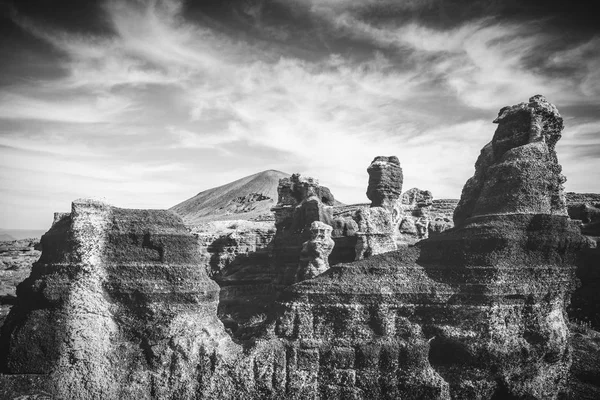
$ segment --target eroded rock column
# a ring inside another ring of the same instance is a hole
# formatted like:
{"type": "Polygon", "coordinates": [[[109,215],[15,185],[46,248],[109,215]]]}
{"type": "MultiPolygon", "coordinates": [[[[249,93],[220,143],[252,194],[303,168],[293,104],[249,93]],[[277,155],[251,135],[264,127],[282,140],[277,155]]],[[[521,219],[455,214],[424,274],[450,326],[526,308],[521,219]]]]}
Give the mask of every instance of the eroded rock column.
{"type": "Polygon", "coordinates": [[[310,231],[311,233],[311,239],[303,244],[298,271],[297,281],[300,281],[313,278],[328,270],[329,266],[328,258],[334,247],[335,243],[331,237],[332,227],[319,221],[314,221],[311,225],[310,231]]]}
{"type": "Polygon", "coordinates": [[[400,198],[402,191],[403,175],[398,158],[394,156],[387,157],[383,156],[377,156],[367,169],[369,176],[369,182],[367,190],[367,196],[372,202],[370,207],[359,209],[355,216],[358,227],[356,249],[356,261],[373,255],[391,251],[397,248],[395,239],[400,218],[400,198]]]}

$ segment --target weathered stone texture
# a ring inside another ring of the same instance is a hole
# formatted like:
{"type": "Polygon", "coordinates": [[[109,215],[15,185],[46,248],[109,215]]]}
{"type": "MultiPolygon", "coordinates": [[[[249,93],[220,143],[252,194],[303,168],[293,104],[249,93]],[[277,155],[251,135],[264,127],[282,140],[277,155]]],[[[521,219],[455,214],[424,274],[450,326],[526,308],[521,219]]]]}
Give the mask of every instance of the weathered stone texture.
{"type": "MultiPolygon", "coordinates": [[[[590,247],[578,224],[568,218],[562,188],[563,178],[554,149],[563,125],[556,108],[537,95],[527,103],[501,109],[493,141],[484,148],[454,214],[454,228],[432,227],[432,213],[445,224],[450,202],[435,203],[426,191],[412,190],[405,196],[407,214],[412,218],[417,236],[436,231],[429,238],[395,249],[401,219],[401,168],[395,157],[376,158],[369,171],[371,206],[334,213],[333,196],[313,179],[295,175],[280,182],[271,273],[280,295],[242,346],[235,343],[217,317],[219,289],[206,273],[208,244],[189,234],[178,217],[168,211],[124,210],[93,202],[74,202],[71,214],[61,217],[43,238],[43,252],[30,277],[18,287],[18,301],[2,330],[0,353],[3,371],[18,375],[0,377],[11,388],[36,386],[25,374],[50,374],[39,385],[60,398],[220,399],[224,398],[283,399],[557,399],[566,386],[571,357],[566,309],[581,251],[590,247]],[[358,261],[327,266],[339,239],[355,238],[358,261]],[[422,216],[430,226],[416,227],[422,216]]],[[[224,249],[241,249],[247,238],[229,237],[221,248],[211,251],[219,257],[211,273],[220,280],[253,280],[261,274],[246,268],[228,275],[234,261],[223,255],[224,249]]],[[[585,208],[578,213],[593,222],[595,213],[585,208]]]]}
{"type": "Polygon", "coordinates": [[[304,243],[302,249],[300,256],[300,261],[297,274],[298,274],[296,281],[300,281],[314,278],[329,269],[329,263],[328,259],[334,247],[335,243],[331,237],[332,227],[320,221],[315,221],[310,225],[311,239],[304,243]]]}
{"type": "Polygon", "coordinates": [[[395,250],[397,246],[396,240],[398,225],[400,221],[403,175],[398,158],[394,156],[378,156],[372,161],[367,170],[369,177],[367,196],[372,202],[369,208],[359,208],[353,217],[358,226],[356,248],[356,261],[373,255],[395,250]]]}
{"type": "Polygon", "coordinates": [[[402,192],[403,175],[399,160],[396,156],[384,157],[386,156],[378,156],[371,163],[367,170],[369,174],[369,182],[367,190],[367,196],[372,202],[371,207],[384,207],[392,209],[400,197],[402,192]]]}
{"type": "Polygon", "coordinates": [[[569,316],[576,321],[589,324],[594,328],[600,330],[600,195],[567,193],[567,206],[569,216],[577,222],[582,234],[587,238],[588,244],[587,248],[583,249],[580,255],[581,261],[577,271],[577,276],[582,284],[573,295],[569,309],[569,316]]]}
{"type": "Polygon", "coordinates": [[[472,215],[483,214],[500,214],[513,212],[534,214],[539,213],[547,214],[566,215],[565,200],[563,190],[564,177],[561,173],[562,169],[558,162],[554,147],[559,138],[563,123],[557,109],[541,96],[534,96],[526,103],[503,108],[494,122],[500,124],[491,142],[483,148],[477,161],[475,174],[465,185],[461,198],[454,213],[454,224],[459,225],[472,215]]]}
{"type": "Polygon", "coordinates": [[[317,351],[310,360],[322,359],[329,349],[341,348],[344,354],[357,355],[340,368],[328,362],[327,370],[345,377],[343,389],[317,376],[310,379],[312,387],[329,388],[338,396],[349,388],[356,397],[393,398],[518,398],[551,399],[564,389],[570,364],[569,335],[565,310],[569,294],[574,288],[574,268],[578,253],[585,245],[585,240],[565,214],[561,185],[563,180],[553,150],[560,133],[554,109],[539,98],[533,98],[530,104],[501,110],[500,124],[492,143],[485,147],[476,167],[476,176],[467,183],[455,217],[456,227],[407,247],[350,264],[333,266],[323,275],[287,288],[281,299],[284,310],[277,326],[277,334],[301,346],[308,341],[317,351]],[[508,169],[517,175],[515,191],[501,181],[508,169]],[[365,365],[358,362],[358,354],[372,349],[365,365]]]}
{"type": "Polygon", "coordinates": [[[403,193],[402,198],[402,203],[400,207],[400,213],[397,237],[396,242],[403,244],[413,244],[420,240],[427,238],[429,234],[429,227],[431,222],[430,215],[433,202],[433,197],[430,191],[413,188],[403,193]]]}
{"type": "Polygon", "coordinates": [[[1,346],[2,370],[12,374],[51,374],[54,393],[60,398],[75,399],[194,397],[201,375],[208,373],[200,368],[203,359],[234,357],[237,350],[217,317],[219,286],[209,279],[200,264],[195,239],[185,228],[180,218],[171,212],[158,210],[124,210],[93,201],[75,201],[70,215],[63,215],[42,238],[43,252],[28,278],[17,289],[18,300],[2,329],[1,346]]]}
{"type": "Polygon", "coordinates": [[[318,180],[308,177],[304,177],[299,174],[293,174],[290,179],[285,178],[281,180],[278,188],[279,198],[277,205],[273,208],[275,214],[276,234],[273,241],[273,263],[276,276],[275,283],[280,288],[295,283],[298,277],[297,270],[303,243],[311,238],[311,224],[317,220],[331,226],[334,220],[333,211],[334,197],[328,189],[319,185],[318,180]]]}
{"type": "Polygon", "coordinates": [[[208,275],[219,284],[220,288],[218,315],[225,323],[227,328],[237,335],[244,333],[238,328],[247,326],[250,321],[260,317],[266,313],[269,306],[275,299],[275,290],[273,286],[274,275],[271,263],[272,241],[275,234],[274,223],[269,222],[241,221],[230,221],[210,222],[191,227],[191,231],[197,239],[199,252],[202,264],[207,268],[208,275]]]}

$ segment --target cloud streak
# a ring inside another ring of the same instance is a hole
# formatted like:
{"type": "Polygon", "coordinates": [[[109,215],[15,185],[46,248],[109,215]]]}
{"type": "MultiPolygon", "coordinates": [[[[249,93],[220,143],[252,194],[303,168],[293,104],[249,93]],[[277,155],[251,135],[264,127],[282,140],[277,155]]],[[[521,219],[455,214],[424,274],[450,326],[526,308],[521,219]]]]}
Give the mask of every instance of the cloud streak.
{"type": "MultiPolygon", "coordinates": [[[[437,197],[458,197],[481,147],[491,138],[495,127],[491,122],[500,107],[522,101],[535,94],[544,94],[561,109],[600,102],[598,39],[595,35],[568,46],[539,20],[526,24],[481,15],[449,26],[431,25],[413,16],[439,2],[342,1],[262,2],[259,8],[246,8],[232,17],[190,11],[195,4],[166,0],[147,2],[106,1],[102,8],[105,33],[76,31],[16,13],[13,19],[16,25],[60,54],[51,61],[64,73],[59,76],[34,76],[0,88],[0,153],[4,158],[0,181],[20,196],[47,191],[54,199],[104,194],[117,205],[135,207],[168,207],[202,190],[265,169],[299,172],[321,178],[343,202],[365,201],[366,167],[375,155],[398,155],[403,165],[406,188],[417,186],[432,190],[437,197]],[[274,3],[286,12],[276,25],[269,16],[274,3]],[[300,37],[298,24],[307,29],[300,37]],[[388,13],[399,18],[382,18],[388,13]]],[[[582,143],[597,144],[589,135],[597,128],[598,116],[589,114],[584,123],[574,124],[572,139],[565,133],[565,169],[581,174],[600,166],[591,156],[582,167],[577,165],[582,143]]],[[[28,211],[19,212],[15,196],[0,225],[14,226],[28,211]]],[[[49,213],[58,206],[57,200],[42,207],[49,213]]],[[[574,188],[584,188],[584,179],[573,179],[574,188]]]]}

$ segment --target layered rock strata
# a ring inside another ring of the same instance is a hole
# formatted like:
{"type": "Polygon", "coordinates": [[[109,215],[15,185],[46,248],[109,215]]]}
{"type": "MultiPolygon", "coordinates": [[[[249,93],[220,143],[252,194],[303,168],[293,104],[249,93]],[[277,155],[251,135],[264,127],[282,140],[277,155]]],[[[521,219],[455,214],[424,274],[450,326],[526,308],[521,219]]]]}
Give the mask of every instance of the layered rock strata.
{"type": "Polygon", "coordinates": [[[310,228],[311,235],[311,239],[304,243],[302,249],[300,256],[300,261],[296,281],[300,282],[307,279],[311,279],[321,274],[329,269],[329,263],[328,259],[334,247],[335,243],[331,237],[332,227],[320,221],[313,221],[310,228]]]}
{"type": "Polygon", "coordinates": [[[249,321],[257,318],[267,312],[268,306],[274,301],[275,291],[273,285],[274,276],[271,264],[272,241],[275,235],[275,226],[269,222],[240,221],[216,221],[200,224],[190,228],[198,243],[198,249],[202,263],[206,266],[209,277],[217,282],[220,287],[218,314],[232,332],[237,334],[238,328],[248,325],[249,321]]]}
{"type": "Polygon", "coordinates": [[[400,221],[401,203],[400,197],[402,193],[403,174],[398,158],[394,156],[377,156],[367,169],[369,180],[366,196],[372,201],[370,208],[359,208],[354,216],[358,225],[356,249],[356,261],[374,255],[397,249],[396,239],[398,225],[400,221]]]}
{"type": "Polygon", "coordinates": [[[429,236],[430,216],[433,201],[433,197],[430,191],[413,188],[403,193],[402,197],[400,223],[399,221],[397,242],[403,244],[413,244],[420,240],[427,238],[429,236]]]}
{"type": "Polygon", "coordinates": [[[454,227],[453,216],[454,210],[458,202],[458,199],[434,199],[431,206],[428,231],[428,236],[433,236],[445,231],[454,227]]]}
{"type": "Polygon", "coordinates": [[[17,289],[18,302],[9,315],[2,329],[0,355],[2,371],[12,374],[49,374],[53,394],[62,399],[170,398],[193,398],[210,386],[211,365],[236,355],[238,351],[217,317],[219,288],[200,266],[195,238],[187,231],[180,218],[171,212],[159,210],[125,210],[86,200],[73,202],[71,214],[62,216],[42,238],[43,251],[40,260],[34,264],[31,274],[17,289]]]}
{"type": "Polygon", "coordinates": [[[333,212],[334,198],[328,188],[320,186],[318,180],[310,177],[304,177],[299,174],[294,174],[289,178],[281,178],[278,190],[278,203],[273,209],[275,217],[276,234],[273,241],[273,264],[276,276],[275,283],[280,288],[295,283],[298,276],[298,263],[303,244],[311,238],[311,226],[313,222],[318,221],[333,226],[333,212]]]}
{"type": "Polygon", "coordinates": [[[402,192],[403,175],[399,160],[396,156],[377,156],[371,163],[367,170],[369,177],[368,187],[366,192],[367,196],[372,202],[370,207],[384,207],[393,210],[396,206],[402,192]]]}
{"type": "Polygon", "coordinates": [[[581,280],[581,285],[573,295],[569,310],[569,315],[573,320],[589,324],[595,329],[600,330],[600,195],[567,193],[567,203],[569,216],[578,223],[581,233],[588,239],[588,247],[581,251],[581,262],[577,271],[577,277],[581,280]]]}
{"type": "Polygon", "coordinates": [[[287,288],[281,300],[283,309],[276,333],[287,340],[297,358],[293,376],[306,391],[342,398],[364,398],[553,399],[564,389],[570,364],[569,337],[565,308],[574,285],[574,268],[579,250],[586,245],[584,240],[566,214],[561,185],[564,181],[554,150],[563,122],[556,109],[539,95],[528,102],[501,110],[498,130],[477,161],[475,175],[465,186],[454,220],[455,228],[394,252],[374,256],[356,263],[333,266],[322,275],[287,288]]]}

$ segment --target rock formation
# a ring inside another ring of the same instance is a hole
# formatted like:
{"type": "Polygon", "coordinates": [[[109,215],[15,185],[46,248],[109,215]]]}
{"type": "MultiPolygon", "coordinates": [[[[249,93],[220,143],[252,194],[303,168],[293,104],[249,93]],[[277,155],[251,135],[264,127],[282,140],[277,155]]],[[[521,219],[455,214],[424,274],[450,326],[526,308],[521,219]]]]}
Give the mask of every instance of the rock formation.
{"type": "Polygon", "coordinates": [[[199,252],[202,264],[206,266],[209,277],[217,282],[221,288],[219,300],[218,315],[226,323],[226,327],[232,330],[237,336],[246,334],[245,329],[237,330],[246,326],[253,320],[264,314],[269,305],[274,301],[275,291],[273,287],[274,274],[270,265],[273,239],[275,234],[275,226],[270,222],[240,221],[232,221],[208,222],[191,227],[191,231],[197,239],[199,252]]]}
{"type": "Polygon", "coordinates": [[[387,157],[383,156],[378,156],[372,162],[366,171],[369,173],[369,181],[366,195],[372,202],[370,207],[384,207],[391,210],[395,207],[397,202],[401,195],[402,191],[403,175],[398,158],[394,156],[387,157]]]}
{"type": "Polygon", "coordinates": [[[275,216],[276,234],[273,241],[273,264],[276,276],[275,283],[281,288],[294,283],[298,277],[297,270],[303,243],[311,238],[311,226],[313,222],[319,221],[331,226],[333,222],[333,207],[335,200],[328,188],[320,186],[317,179],[309,177],[304,177],[299,174],[294,174],[289,178],[281,178],[278,190],[278,203],[273,209],[275,216]]]}
{"type": "Polygon", "coordinates": [[[454,199],[434,199],[432,202],[432,206],[430,212],[430,218],[428,232],[428,236],[434,236],[454,227],[453,216],[458,200],[454,199]]]}
{"type": "Polygon", "coordinates": [[[569,216],[578,223],[582,234],[588,239],[588,246],[581,253],[581,262],[577,271],[577,276],[581,282],[580,288],[573,294],[569,310],[569,316],[574,320],[588,324],[595,329],[600,330],[600,195],[567,193],[567,205],[569,216]]]}
{"type": "Polygon", "coordinates": [[[562,168],[558,163],[554,146],[561,136],[563,122],[556,108],[541,96],[534,96],[528,102],[501,109],[494,122],[499,124],[492,141],[483,148],[477,161],[475,175],[468,180],[454,214],[454,222],[460,224],[473,215],[512,213],[566,215],[565,200],[563,190],[564,177],[561,173],[562,168]],[[527,174],[522,171],[532,171],[527,174]]]}
{"type": "Polygon", "coordinates": [[[370,208],[359,208],[354,217],[358,225],[356,249],[356,261],[373,255],[391,251],[397,248],[396,242],[397,228],[400,221],[400,198],[402,191],[403,175],[398,158],[394,156],[387,157],[383,156],[377,156],[368,167],[369,181],[367,191],[367,196],[372,202],[370,208]]]}
{"type": "Polygon", "coordinates": [[[578,252],[586,243],[568,217],[562,201],[562,178],[554,149],[563,122],[554,107],[537,95],[529,103],[503,109],[494,139],[484,149],[476,165],[475,176],[466,183],[454,220],[456,227],[417,244],[350,264],[333,265],[326,273],[288,288],[281,299],[284,312],[278,323],[278,335],[293,344],[299,360],[294,368],[298,386],[340,397],[472,399],[505,398],[553,399],[564,388],[570,363],[565,307],[574,285],[574,266],[578,252]]]}
{"type": "Polygon", "coordinates": [[[297,274],[298,276],[296,280],[298,282],[316,277],[329,269],[329,263],[328,258],[331,253],[335,243],[331,237],[332,227],[320,221],[313,221],[310,228],[311,235],[311,239],[304,243],[302,249],[300,256],[300,261],[297,274]]]}
{"type": "Polygon", "coordinates": [[[397,242],[404,244],[413,244],[420,240],[427,238],[429,234],[430,216],[430,212],[433,202],[433,197],[430,191],[414,188],[407,191],[402,195],[401,213],[398,229],[398,235],[397,242]]]}
{"type": "MultiPolygon", "coordinates": [[[[209,236],[193,236],[173,212],[158,210],[126,210],[91,201],[76,201],[69,215],[60,216],[42,240],[43,252],[29,278],[18,287],[16,305],[11,311],[0,335],[0,365],[6,374],[0,376],[0,394],[9,397],[24,387],[42,388],[58,398],[218,399],[223,398],[272,399],[557,399],[565,387],[571,356],[565,308],[576,282],[574,276],[578,253],[590,245],[567,215],[562,187],[564,181],[554,147],[561,134],[562,120],[556,109],[539,95],[528,102],[501,109],[496,133],[477,161],[474,177],[468,180],[454,214],[454,227],[392,252],[373,240],[379,234],[387,240],[396,234],[401,216],[401,170],[396,157],[377,157],[369,169],[371,206],[335,213],[333,196],[315,180],[296,175],[280,180],[277,206],[273,208],[276,225],[270,273],[280,295],[257,323],[253,335],[236,344],[218,318],[219,287],[208,277],[206,253],[219,256],[209,272],[223,281],[236,260],[223,255],[224,249],[241,247],[242,238],[229,237],[222,247],[212,247],[209,236]],[[355,238],[362,260],[328,266],[337,238],[355,238]]],[[[407,212],[445,215],[446,205],[437,206],[426,191],[410,190],[405,197],[407,212]]],[[[584,209],[581,215],[596,215],[584,209]]]]}
{"type": "Polygon", "coordinates": [[[17,289],[18,301],[4,324],[0,341],[0,363],[3,371],[12,374],[49,374],[52,391],[60,399],[171,398],[192,398],[197,395],[200,384],[210,371],[210,366],[218,360],[235,356],[237,350],[217,317],[219,286],[209,279],[204,269],[200,268],[195,238],[186,230],[180,218],[171,212],[159,210],[124,210],[93,201],[75,201],[70,214],[57,221],[42,238],[43,251],[30,276],[17,289]]]}
{"type": "Polygon", "coordinates": [[[475,175],[466,184],[454,216],[455,228],[421,243],[420,263],[430,269],[430,276],[442,279],[456,288],[453,311],[443,318],[449,318],[449,328],[438,327],[432,345],[447,346],[465,357],[460,372],[440,353],[432,362],[441,375],[450,380],[472,376],[470,389],[464,379],[451,384],[451,389],[467,397],[478,392],[501,395],[505,398],[555,398],[564,387],[570,363],[567,322],[565,308],[575,283],[573,275],[578,253],[586,243],[566,214],[562,185],[564,181],[554,148],[562,129],[562,119],[556,109],[541,96],[533,96],[529,102],[502,109],[496,121],[499,125],[491,142],[485,146],[476,164],[475,175]],[[481,365],[486,365],[487,373],[481,374],[481,365]]]}

